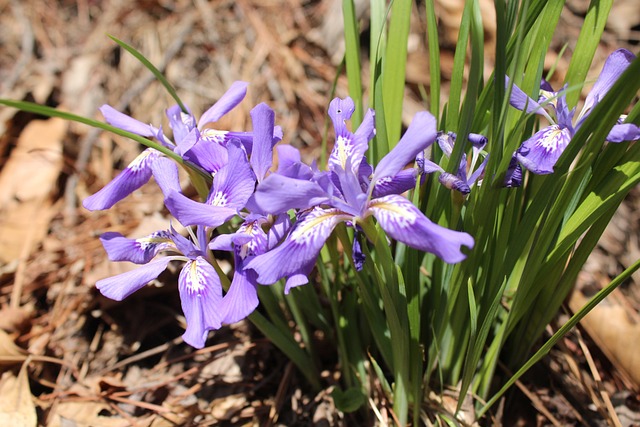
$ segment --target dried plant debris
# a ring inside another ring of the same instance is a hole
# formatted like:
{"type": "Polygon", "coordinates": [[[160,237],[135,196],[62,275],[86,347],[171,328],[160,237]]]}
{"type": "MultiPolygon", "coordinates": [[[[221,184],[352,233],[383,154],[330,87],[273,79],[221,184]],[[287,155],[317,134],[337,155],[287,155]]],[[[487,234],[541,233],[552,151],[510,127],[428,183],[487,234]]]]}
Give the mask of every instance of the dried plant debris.
{"type": "MultiPolygon", "coordinates": [[[[117,304],[102,297],[94,290],[95,280],[115,274],[96,236],[104,231],[117,231],[125,235],[141,235],[167,222],[161,197],[152,186],[145,186],[108,212],[89,215],[78,202],[99,189],[140,152],[140,148],[123,139],[80,126],[1,109],[0,114],[0,371],[0,426],[54,426],[297,425],[357,425],[363,420],[337,410],[331,395],[339,371],[334,360],[327,360],[326,390],[313,394],[294,368],[246,322],[214,333],[204,349],[195,351],[181,342],[179,299],[164,286],[175,281],[176,271],[169,271],[141,296],[117,304]]],[[[223,128],[238,130],[250,127],[249,108],[261,101],[268,102],[275,110],[288,142],[301,149],[307,161],[316,157],[324,131],[325,110],[336,74],[335,57],[339,62],[339,0],[259,0],[206,0],[22,1],[0,0],[0,44],[0,97],[34,101],[99,119],[98,106],[106,103],[147,123],[163,123],[163,110],[173,102],[145,68],[106,37],[108,32],[136,47],[165,73],[197,116],[238,79],[250,80],[248,99],[224,119],[223,128]]],[[[640,256],[640,193],[635,191],[622,206],[586,268],[586,283],[599,287],[640,256]]],[[[627,368],[609,352],[613,347],[594,338],[614,366],[604,370],[603,383],[622,426],[640,424],[637,396],[630,385],[638,362],[627,368]],[[622,377],[616,369],[633,371],[622,377]]],[[[568,424],[580,422],[580,412],[554,398],[558,395],[588,396],[588,380],[571,384],[528,384],[529,388],[552,416],[568,424]]],[[[600,46],[598,57],[603,59],[620,40],[637,44],[639,22],[633,0],[615,2],[609,36],[600,46]]],[[[427,85],[425,39],[414,37],[408,71],[407,110],[421,104],[418,85],[427,85]]],[[[571,2],[553,47],[557,51],[579,31],[582,13],[577,0],[571,2]]],[[[365,424],[393,424],[393,413],[380,384],[371,384],[374,410],[365,424]]],[[[456,40],[455,16],[462,2],[436,2],[445,40],[456,40]]],[[[640,308],[640,279],[637,274],[621,291],[620,301],[627,314],[640,308]]],[[[551,359],[564,361],[548,368],[557,375],[592,375],[581,359],[573,370],[565,357],[569,350],[562,350],[551,359]]],[[[444,77],[453,58],[451,46],[442,46],[444,77]]],[[[557,62],[556,72],[561,78],[568,64],[552,56],[546,68],[557,62]]],[[[342,75],[337,81],[336,96],[347,95],[347,81],[342,75]]],[[[411,28],[424,29],[424,10],[417,11],[411,28]]],[[[637,329],[633,316],[628,316],[629,330],[637,329]]],[[[447,395],[442,405],[456,407],[447,395]]],[[[481,1],[483,16],[492,11],[481,1]]]]}

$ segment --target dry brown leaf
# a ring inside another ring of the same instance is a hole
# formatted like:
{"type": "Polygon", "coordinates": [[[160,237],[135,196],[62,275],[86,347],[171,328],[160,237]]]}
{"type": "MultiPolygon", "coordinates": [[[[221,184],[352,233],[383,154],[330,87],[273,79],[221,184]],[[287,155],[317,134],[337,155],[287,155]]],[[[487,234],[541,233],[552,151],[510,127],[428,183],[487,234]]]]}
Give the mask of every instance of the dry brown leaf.
{"type": "Polygon", "coordinates": [[[0,308],[0,329],[9,332],[14,332],[19,330],[26,324],[33,313],[34,309],[33,305],[26,305],[18,308],[7,306],[0,308]]]}
{"type": "Polygon", "coordinates": [[[26,359],[26,352],[25,352],[17,346],[15,344],[13,340],[5,331],[0,329],[0,365],[7,364],[12,364],[20,362],[26,359]]]}
{"type": "Polygon", "coordinates": [[[211,406],[210,408],[212,416],[218,420],[229,420],[236,414],[248,405],[245,394],[234,394],[215,399],[211,402],[211,406]]]}
{"type": "Polygon", "coordinates": [[[77,402],[71,401],[68,401],[59,403],[55,408],[54,413],[51,417],[47,427],[66,427],[71,425],[75,427],[125,427],[130,426],[130,422],[122,418],[99,415],[101,411],[110,409],[107,404],[100,402],[93,402],[81,401],[77,402]]]}
{"type": "Polygon", "coordinates": [[[216,356],[213,360],[205,365],[202,369],[201,375],[205,378],[213,378],[227,383],[231,383],[241,381],[243,377],[242,370],[242,366],[245,361],[246,350],[245,346],[234,346],[229,350],[216,356]]]}
{"type": "Polygon", "coordinates": [[[44,121],[36,119],[27,125],[20,136],[16,145],[0,174],[0,261],[9,262],[28,254],[46,234],[51,215],[50,204],[50,196],[56,185],[63,164],[62,149],[62,140],[66,132],[67,124],[64,120],[55,118],[44,121]]]}
{"type": "Polygon", "coordinates": [[[189,420],[193,420],[197,415],[203,415],[203,412],[195,405],[173,404],[165,401],[162,406],[170,411],[154,417],[149,424],[149,427],[172,427],[180,425],[189,425],[189,420]]]}
{"type": "MultiPolygon", "coordinates": [[[[580,322],[585,329],[611,361],[618,369],[629,376],[636,384],[640,387],[640,324],[633,322],[627,314],[623,307],[606,300],[597,306],[580,322]]],[[[588,300],[579,290],[572,294],[569,304],[571,309],[575,312],[582,308],[588,300]]]]}
{"type": "Polygon", "coordinates": [[[607,28],[614,32],[620,39],[630,39],[632,30],[632,28],[640,23],[640,8],[638,5],[637,0],[619,0],[613,2],[611,10],[607,20],[607,28]]]}
{"type": "Polygon", "coordinates": [[[31,427],[37,425],[37,418],[35,406],[32,397],[27,374],[27,365],[25,362],[16,378],[12,372],[6,372],[2,375],[0,387],[0,396],[3,396],[0,400],[0,426],[23,427],[31,427]]]}

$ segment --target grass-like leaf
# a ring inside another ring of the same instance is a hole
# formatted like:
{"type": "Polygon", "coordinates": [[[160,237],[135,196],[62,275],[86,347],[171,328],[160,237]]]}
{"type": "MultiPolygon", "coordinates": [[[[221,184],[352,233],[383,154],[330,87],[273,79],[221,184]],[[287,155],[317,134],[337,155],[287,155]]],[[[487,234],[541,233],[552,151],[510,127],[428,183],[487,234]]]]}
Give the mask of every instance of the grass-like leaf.
{"type": "Polygon", "coordinates": [[[391,17],[389,25],[389,37],[383,65],[383,96],[385,108],[385,117],[389,150],[393,148],[400,138],[401,129],[407,55],[407,43],[409,34],[412,0],[394,0],[391,9],[391,17]]]}
{"type": "Polygon", "coordinates": [[[606,287],[600,291],[580,310],[576,313],[534,354],[478,412],[477,417],[484,415],[489,408],[498,401],[498,400],[519,378],[551,350],[551,348],[586,316],[590,311],[636,271],[640,268],[640,260],[638,260],[617,277],[606,287]]]}
{"type": "Polygon", "coordinates": [[[156,78],[165,88],[167,91],[173,98],[179,106],[183,113],[190,113],[180,99],[176,91],[163,74],[141,53],[133,47],[112,35],[107,36],[124,49],[126,50],[144,65],[156,78]]]}
{"type": "Polygon", "coordinates": [[[249,316],[249,320],[277,347],[297,366],[299,370],[305,377],[311,386],[316,390],[320,390],[321,386],[318,380],[319,376],[314,364],[309,355],[302,350],[288,331],[286,333],[272,323],[256,310],[249,316]]]}
{"type": "MultiPolygon", "coordinates": [[[[614,0],[592,0],[591,2],[576,44],[567,73],[565,83],[572,85],[582,85],[590,68],[597,47],[600,41],[614,0]]],[[[576,105],[580,95],[578,92],[568,94],[566,99],[570,108],[576,105]]]]}
{"type": "Polygon", "coordinates": [[[359,38],[359,29],[355,14],[355,6],[353,0],[342,0],[342,6],[344,21],[345,57],[349,93],[355,104],[355,110],[351,119],[352,125],[356,128],[361,123],[363,116],[362,84],[361,79],[360,47],[359,38]]]}
{"type": "Polygon", "coordinates": [[[438,31],[435,10],[435,0],[429,0],[425,2],[427,29],[427,37],[429,57],[429,79],[430,91],[429,95],[431,112],[434,116],[439,117],[440,111],[440,87],[441,83],[440,60],[440,53],[438,31]]]}

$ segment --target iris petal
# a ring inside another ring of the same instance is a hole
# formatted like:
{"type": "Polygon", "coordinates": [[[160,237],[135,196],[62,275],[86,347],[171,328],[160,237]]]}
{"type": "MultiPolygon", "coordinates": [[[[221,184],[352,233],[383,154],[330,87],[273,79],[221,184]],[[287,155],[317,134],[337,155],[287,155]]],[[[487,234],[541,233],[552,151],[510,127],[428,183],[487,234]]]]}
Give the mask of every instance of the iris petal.
{"type": "Polygon", "coordinates": [[[220,195],[224,195],[226,202],[224,206],[233,207],[237,209],[242,209],[254,191],[255,185],[255,176],[251,169],[246,153],[238,140],[231,140],[228,145],[228,164],[218,172],[215,178],[213,187],[207,203],[213,204],[214,199],[220,195]]]}
{"type": "Polygon", "coordinates": [[[336,209],[324,209],[316,207],[301,217],[292,229],[290,233],[282,244],[274,249],[249,261],[246,267],[255,270],[259,275],[258,282],[264,284],[272,284],[284,277],[291,276],[304,273],[308,267],[309,263],[314,263],[325,242],[337,224],[353,218],[336,209]]]}
{"type": "Polygon", "coordinates": [[[164,196],[166,197],[173,191],[180,191],[181,189],[179,180],[178,167],[176,163],[166,157],[162,156],[152,162],[151,167],[153,175],[164,196]]]}
{"type": "Polygon", "coordinates": [[[139,264],[146,264],[157,255],[157,253],[163,250],[168,249],[174,246],[170,234],[166,231],[159,231],[142,238],[134,239],[125,238],[122,234],[114,232],[108,232],[101,235],[100,239],[111,261],[127,261],[139,264]]]}
{"type": "Polygon", "coordinates": [[[196,348],[203,348],[209,331],[221,327],[221,320],[220,315],[222,296],[222,289],[219,277],[212,266],[203,257],[198,257],[185,264],[179,276],[178,284],[182,307],[187,323],[187,327],[183,337],[184,341],[196,348]]]}
{"type": "Polygon", "coordinates": [[[96,282],[96,288],[106,297],[117,301],[121,301],[136,291],[142,288],[151,281],[159,276],[166,268],[170,261],[176,259],[176,257],[165,257],[141,266],[131,271],[120,274],[115,276],[100,280],[96,282]]]}
{"type": "Polygon", "coordinates": [[[554,125],[545,128],[539,131],[522,144],[515,155],[525,168],[536,174],[548,174],[554,172],[553,167],[572,138],[571,130],[554,125]]]}
{"type": "Polygon", "coordinates": [[[150,164],[159,157],[159,153],[152,149],[146,149],[139,155],[119,174],[103,188],[91,196],[87,197],[83,202],[83,206],[90,211],[108,209],[121,200],[148,182],[152,174],[150,164]]]}
{"type": "Polygon", "coordinates": [[[315,260],[311,260],[305,265],[300,268],[299,272],[287,277],[284,292],[287,296],[292,288],[296,287],[301,286],[309,283],[309,276],[311,273],[315,264],[315,260]]]}
{"type": "Polygon", "coordinates": [[[374,137],[376,133],[375,124],[375,111],[372,109],[368,109],[361,123],[357,129],[354,134],[357,136],[362,137],[368,141],[369,141],[374,137]]]}
{"type": "Polygon", "coordinates": [[[436,121],[434,116],[427,112],[420,112],[416,114],[409,127],[396,146],[380,161],[375,170],[373,181],[374,182],[383,177],[394,176],[410,162],[414,160],[418,153],[422,151],[435,141],[436,135],[436,121]]]}
{"type": "Polygon", "coordinates": [[[274,138],[273,139],[275,114],[273,110],[263,103],[251,109],[251,116],[253,124],[253,143],[250,162],[253,169],[257,177],[258,181],[262,181],[271,167],[272,163],[274,138]]]}
{"type": "Polygon", "coordinates": [[[204,124],[216,122],[222,117],[238,105],[244,98],[246,94],[248,83],[241,81],[235,81],[229,88],[219,99],[219,100],[202,115],[197,126],[202,129],[204,124]]]}
{"type": "Polygon", "coordinates": [[[361,271],[363,267],[366,260],[366,257],[362,250],[361,245],[359,239],[359,234],[361,233],[355,232],[352,247],[352,258],[356,271],[361,271]]]}
{"type": "Polygon", "coordinates": [[[376,198],[391,194],[401,194],[416,187],[418,171],[412,168],[410,169],[406,169],[401,171],[393,177],[387,177],[379,179],[374,186],[372,197],[376,198]]]}
{"type": "Polygon", "coordinates": [[[190,112],[184,113],[178,105],[174,105],[166,110],[166,114],[169,120],[169,125],[173,132],[174,140],[178,146],[187,136],[192,130],[196,128],[195,119],[190,112]]]}
{"type": "Polygon", "coordinates": [[[448,263],[458,263],[467,257],[460,249],[465,246],[471,249],[474,245],[474,240],[469,234],[448,229],[433,223],[408,200],[398,195],[391,195],[371,200],[368,209],[376,218],[379,224],[390,237],[418,250],[434,253],[448,263]]]}
{"type": "Polygon", "coordinates": [[[243,268],[243,260],[237,256],[235,258],[235,272],[229,290],[224,297],[222,301],[222,306],[221,319],[223,323],[235,323],[245,318],[253,312],[259,303],[257,292],[257,275],[255,271],[243,268]]]}
{"type": "Polygon", "coordinates": [[[472,145],[474,149],[481,150],[485,147],[488,141],[488,140],[484,135],[472,133],[468,133],[468,138],[472,145]]]}
{"type": "Polygon", "coordinates": [[[257,188],[252,198],[252,200],[258,208],[265,212],[276,213],[286,212],[290,209],[306,209],[326,202],[329,198],[327,194],[320,185],[312,181],[302,180],[288,177],[276,174],[272,174],[265,179],[257,188]]]}
{"type": "Polygon", "coordinates": [[[469,194],[471,191],[469,186],[466,181],[457,176],[453,174],[444,172],[438,178],[440,183],[446,187],[458,191],[463,194],[469,194]]]}
{"type": "Polygon", "coordinates": [[[273,248],[284,239],[291,227],[291,221],[286,213],[282,213],[277,215],[273,224],[269,230],[267,237],[267,249],[273,248]]]}
{"type": "Polygon", "coordinates": [[[335,130],[336,136],[344,135],[350,133],[347,128],[345,122],[350,119],[355,110],[355,105],[353,101],[350,97],[344,98],[346,99],[334,98],[330,103],[328,113],[332,121],[335,130]]]}
{"type": "Polygon", "coordinates": [[[355,105],[352,99],[348,97],[344,99],[336,98],[330,103],[329,110],[329,114],[332,120],[334,126],[336,139],[328,160],[329,170],[335,170],[338,168],[346,169],[349,162],[353,172],[356,173],[364,155],[368,147],[368,142],[375,134],[375,123],[373,110],[368,111],[359,129],[354,133],[350,132],[346,126],[346,120],[349,120],[355,110],[355,105]]]}
{"type": "Polygon", "coordinates": [[[504,186],[508,188],[520,187],[522,183],[522,169],[520,165],[517,160],[517,156],[513,155],[508,168],[505,175],[504,186]]]}
{"type": "Polygon", "coordinates": [[[158,130],[152,126],[139,121],[129,116],[118,111],[112,107],[104,103],[99,109],[107,122],[111,125],[132,133],[146,137],[155,137],[158,130]]]}
{"type": "Polygon", "coordinates": [[[186,160],[198,165],[206,171],[213,175],[217,173],[220,169],[228,163],[228,155],[226,147],[227,144],[222,144],[203,137],[197,129],[193,129],[191,133],[183,140],[179,146],[179,154],[186,160]]]}
{"type": "Polygon", "coordinates": [[[421,173],[426,174],[432,173],[437,171],[442,172],[444,171],[439,165],[430,160],[426,158],[425,151],[423,150],[416,156],[416,160],[417,166],[421,172],[421,173]]]}
{"type": "Polygon", "coordinates": [[[278,158],[278,165],[277,174],[297,179],[308,180],[312,178],[313,174],[312,169],[301,161],[301,156],[298,149],[289,145],[280,145],[276,147],[278,158]]]}
{"type": "Polygon", "coordinates": [[[629,123],[614,125],[607,137],[606,140],[614,143],[626,141],[634,141],[640,139],[640,127],[634,124],[629,123]]]}
{"type": "Polygon", "coordinates": [[[221,225],[236,214],[237,209],[223,206],[214,206],[194,201],[179,193],[174,191],[169,194],[166,198],[165,203],[172,215],[184,226],[196,225],[200,225],[212,227],[217,227],[221,225]]]}
{"type": "Polygon", "coordinates": [[[587,96],[580,118],[586,117],[590,111],[606,94],[621,75],[631,63],[635,59],[635,55],[625,49],[618,49],[609,55],[597,80],[592,89],[587,96]]]}
{"type": "MultiPolygon", "coordinates": [[[[534,100],[524,93],[517,85],[513,84],[511,94],[510,101],[510,105],[511,105],[519,110],[542,115],[546,117],[549,117],[545,110],[534,100]]],[[[508,89],[511,83],[509,77],[505,75],[505,84],[508,89]]]]}

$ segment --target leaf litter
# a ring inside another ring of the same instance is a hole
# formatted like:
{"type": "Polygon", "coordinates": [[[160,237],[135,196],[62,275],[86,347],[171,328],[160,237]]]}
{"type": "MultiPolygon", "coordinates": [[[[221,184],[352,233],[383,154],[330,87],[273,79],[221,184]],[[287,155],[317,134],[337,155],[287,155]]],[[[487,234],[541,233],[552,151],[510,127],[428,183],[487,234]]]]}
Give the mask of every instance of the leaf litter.
{"type": "MultiPolygon", "coordinates": [[[[94,289],[95,280],[115,274],[116,264],[109,263],[96,236],[106,230],[137,236],[168,221],[159,192],[150,184],[106,213],[90,214],[79,207],[79,201],[103,186],[138,153],[140,148],[121,138],[82,127],[5,110],[0,110],[0,295],[0,425],[87,426],[258,425],[353,425],[356,419],[337,411],[330,395],[338,377],[335,361],[327,360],[324,378],[327,389],[314,396],[289,362],[248,323],[240,323],[212,334],[204,350],[192,350],[180,340],[184,323],[176,293],[166,284],[175,282],[172,270],[132,299],[117,303],[101,297],[94,289]]],[[[163,70],[198,116],[237,78],[251,81],[247,101],[224,119],[223,127],[238,130],[248,125],[250,106],[265,100],[276,110],[286,138],[310,160],[318,153],[323,132],[326,100],[330,98],[339,42],[333,1],[259,0],[174,1],[143,0],[24,2],[0,0],[3,54],[0,58],[1,96],[34,101],[97,118],[98,106],[106,102],[146,122],[160,123],[170,98],[137,61],[121,52],[104,34],[110,33],[134,45],[163,70]]],[[[593,415],[592,425],[639,424],[637,360],[625,364],[610,344],[585,322],[583,335],[571,334],[540,366],[548,383],[531,374],[518,385],[527,392],[506,420],[513,419],[522,425],[573,424],[593,415]]],[[[637,191],[625,202],[584,271],[582,284],[600,287],[638,256],[639,195],[637,191]]],[[[603,306],[602,319],[614,322],[622,337],[635,332],[640,304],[639,276],[619,292],[615,304],[624,310],[603,306]]],[[[625,41],[637,42],[639,21],[620,0],[613,11],[620,16],[599,48],[599,59],[625,41]]],[[[417,33],[409,52],[407,112],[421,107],[418,84],[429,84],[424,75],[426,46],[417,33]]],[[[584,13],[579,0],[569,0],[554,49],[575,38],[584,13]]],[[[457,4],[439,0],[444,40],[455,40],[457,4]]],[[[393,414],[379,384],[373,384],[373,401],[377,422],[393,424],[393,414]]],[[[424,25],[424,11],[419,11],[411,24],[419,31],[424,25]]],[[[452,45],[442,47],[444,74],[452,52],[452,45]]],[[[339,77],[336,90],[339,97],[347,94],[346,79],[339,77]]],[[[561,79],[568,65],[565,58],[558,59],[557,76],[561,79]]]]}

